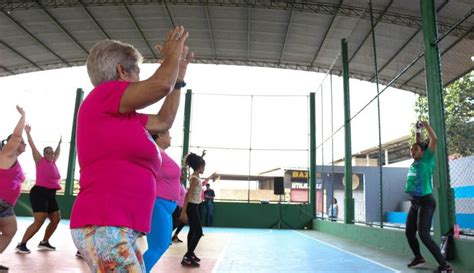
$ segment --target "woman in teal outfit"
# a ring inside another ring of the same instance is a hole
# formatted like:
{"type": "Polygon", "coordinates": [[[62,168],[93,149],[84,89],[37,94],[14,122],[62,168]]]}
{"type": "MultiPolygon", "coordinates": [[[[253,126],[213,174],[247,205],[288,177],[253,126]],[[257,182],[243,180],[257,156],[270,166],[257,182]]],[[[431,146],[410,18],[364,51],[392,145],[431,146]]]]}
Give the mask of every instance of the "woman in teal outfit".
{"type": "Polygon", "coordinates": [[[407,266],[411,268],[424,264],[426,260],[421,256],[420,247],[416,235],[417,230],[419,236],[423,243],[431,253],[438,263],[440,267],[434,272],[452,272],[452,268],[447,263],[441,252],[439,247],[431,237],[430,232],[433,215],[436,208],[436,202],[432,194],[432,174],[435,164],[434,152],[436,147],[437,139],[436,135],[426,120],[416,123],[416,141],[411,148],[411,154],[414,160],[409,169],[407,176],[405,192],[411,195],[411,205],[406,222],[406,236],[410,247],[415,257],[407,266]],[[421,142],[421,128],[425,128],[429,136],[429,142],[421,142]]]}

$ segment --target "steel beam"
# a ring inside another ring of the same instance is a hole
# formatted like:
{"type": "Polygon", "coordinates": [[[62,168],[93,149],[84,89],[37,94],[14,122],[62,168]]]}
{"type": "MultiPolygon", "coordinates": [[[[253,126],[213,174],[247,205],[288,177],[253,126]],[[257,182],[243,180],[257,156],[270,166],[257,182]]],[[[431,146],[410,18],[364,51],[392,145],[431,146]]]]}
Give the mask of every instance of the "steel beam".
{"type": "Polygon", "coordinates": [[[62,25],[47,9],[43,6],[39,0],[35,0],[35,1],[38,5],[56,25],[59,28],[71,39],[74,43],[88,55],[89,53],[89,51],[81,45],[77,39],[67,30],[62,25]]]}
{"type": "Polygon", "coordinates": [[[215,44],[213,33],[213,31],[210,16],[208,6],[205,6],[205,10],[208,26],[209,33],[210,37],[211,47],[213,51],[214,55],[214,60],[215,58],[217,61],[217,56],[215,44]]]}
{"type": "Polygon", "coordinates": [[[97,27],[101,30],[102,34],[108,39],[112,39],[110,37],[103,28],[92,14],[88,8],[82,1],[83,0],[79,0],[81,3],[84,9],[89,16],[93,21],[97,27]]]}
{"type": "Polygon", "coordinates": [[[28,36],[34,40],[52,54],[59,59],[65,64],[70,67],[71,67],[71,64],[64,59],[51,49],[38,38],[34,35],[28,30],[19,22],[14,18],[7,12],[3,10],[2,9],[3,14],[10,19],[10,21],[23,30],[28,36]]]}
{"type": "Polygon", "coordinates": [[[152,47],[150,46],[148,41],[140,27],[136,21],[133,15],[128,6],[128,5],[125,4],[124,6],[130,19],[131,19],[138,32],[139,32],[141,37],[145,43],[152,54],[153,57],[157,60],[158,58],[155,53],[152,47]]]}
{"type": "Polygon", "coordinates": [[[39,65],[28,58],[21,53],[19,52],[11,46],[5,42],[1,40],[0,39],[0,44],[1,44],[19,56],[30,63],[31,64],[40,70],[44,70],[43,68],[39,66],[39,65]]]}
{"type": "MultiPolygon", "coordinates": [[[[371,28],[365,36],[364,38],[352,55],[349,59],[349,63],[350,63],[362,47],[365,43],[368,38],[382,18],[384,14],[385,14],[392,4],[393,2],[393,0],[391,0],[382,13],[377,19],[375,23],[371,26],[371,28]]],[[[371,2],[369,2],[371,11],[369,14],[369,15],[373,15],[373,11],[372,7],[371,2]]],[[[371,23],[373,20],[373,16],[371,16],[370,19],[371,23]]]]}
{"type": "MultiPolygon", "coordinates": [[[[286,31],[284,39],[283,44],[280,55],[278,63],[280,64],[282,60],[283,54],[286,47],[287,42],[290,28],[291,26],[294,10],[294,4],[290,12],[290,14],[288,19],[286,31]]],[[[294,3],[295,0],[293,0],[294,3]]]]}
{"type": "MultiPolygon", "coordinates": [[[[464,37],[462,36],[457,39],[448,47],[441,51],[441,57],[456,45],[466,37],[464,37]]],[[[411,81],[415,78],[426,69],[422,68],[413,75],[407,80],[400,85],[399,86],[400,89],[411,81]]],[[[470,31],[471,32],[473,32],[474,31],[474,27],[472,27],[470,31]]],[[[465,36],[466,36],[470,33],[466,31],[465,36]]]]}

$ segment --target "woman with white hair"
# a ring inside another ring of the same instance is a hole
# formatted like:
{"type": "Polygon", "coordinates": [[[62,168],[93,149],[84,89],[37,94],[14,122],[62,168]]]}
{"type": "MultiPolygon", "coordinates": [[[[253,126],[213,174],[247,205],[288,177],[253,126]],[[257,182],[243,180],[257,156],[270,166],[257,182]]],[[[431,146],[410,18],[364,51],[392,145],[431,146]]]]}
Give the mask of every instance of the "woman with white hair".
{"type": "Polygon", "coordinates": [[[184,79],[188,65],[194,55],[185,44],[189,34],[183,27],[179,26],[168,32],[163,45],[157,45],[162,58],[161,65],[150,78],[140,81],[138,64],[142,61],[142,56],[133,46],[116,41],[108,40],[98,42],[91,50],[87,62],[87,70],[92,83],[95,87],[83,102],[79,110],[77,122],[77,149],[80,168],[80,190],[73,207],[70,224],[73,240],[93,272],[145,272],[142,254],[138,249],[136,241],[140,234],[149,232],[155,196],[156,176],[162,161],[159,152],[149,133],[158,133],[169,129],[174,121],[179,104],[181,88],[185,86],[184,79]],[[165,97],[162,107],[156,115],[139,114],[135,111],[151,105],[165,97]]]}

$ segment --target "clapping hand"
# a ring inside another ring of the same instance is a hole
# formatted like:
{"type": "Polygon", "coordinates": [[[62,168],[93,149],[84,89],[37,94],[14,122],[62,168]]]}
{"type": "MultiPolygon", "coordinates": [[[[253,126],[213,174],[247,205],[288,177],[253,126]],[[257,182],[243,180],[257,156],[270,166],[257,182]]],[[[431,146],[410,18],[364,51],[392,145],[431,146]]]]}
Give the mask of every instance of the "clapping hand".
{"type": "Polygon", "coordinates": [[[159,51],[163,62],[163,60],[174,55],[179,58],[181,58],[183,53],[184,48],[184,44],[186,40],[189,35],[189,33],[185,31],[183,26],[176,26],[173,30],[169,30],[167,34],[165,40],[163,44],[158,44],[155,46],[159,51]]]}

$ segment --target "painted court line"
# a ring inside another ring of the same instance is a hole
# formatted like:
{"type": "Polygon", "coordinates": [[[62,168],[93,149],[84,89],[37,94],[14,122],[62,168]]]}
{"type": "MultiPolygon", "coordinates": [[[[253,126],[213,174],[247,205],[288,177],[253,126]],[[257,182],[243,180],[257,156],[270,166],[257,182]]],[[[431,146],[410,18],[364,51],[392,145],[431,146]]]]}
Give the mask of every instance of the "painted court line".
{"type": "Polygon", "coordinates": [[[359,258],[365,260],[369,262],[385,268],[392,271],[396,273],[400,273],[400,271],[380,263],[354,253],[340,248],[320,240],[312,237],[308,235],[292,230],[292,232],[294,232],[302,236],[309,238],[322,244],[326,245],[330,247],[359,258]]]}
{"type": "Polygon", "coordinates": [[[217,273],[217,271],[225,254],[233,236],[231,236],[227,241],[218,258],[213,268],[212,273],[217,273]]]}

